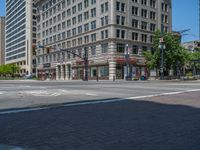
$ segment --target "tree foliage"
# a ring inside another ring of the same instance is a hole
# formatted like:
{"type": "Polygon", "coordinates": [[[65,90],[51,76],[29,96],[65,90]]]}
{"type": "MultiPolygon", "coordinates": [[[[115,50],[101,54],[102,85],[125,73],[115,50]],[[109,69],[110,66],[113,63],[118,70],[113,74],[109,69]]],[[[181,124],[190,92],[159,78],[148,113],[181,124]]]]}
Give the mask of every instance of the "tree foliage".
{"type": "Polygon", "coordinates": [[[144,51],[143,54],[147,61],[147,67],[150,69],[155,68],[160,69],[161,55],[161,50],[159,47],[159,40],[162,36],[163,37],[164,45],[165,45],[164,54],[164,69],[168,76],[169,70],[175,68],[179,63],[179,66],[183,66],[189,61],[190,57],[190,56],[187,50],[183,48],[180,44],[180,42],[179,38],[175,36],[171,33],[167,33],[161,34],[161,32],[156,30],[153,43],[153,50],[151,51],[144,51]]]}
{"type": "Polygon", "coordinates": [[[14,76],[15,73],[20,70],[20,67],[14,64],[7,64],[5,65],[1,65],[0,68],[0,75],[6,76],[7,75],[14,76]]]}

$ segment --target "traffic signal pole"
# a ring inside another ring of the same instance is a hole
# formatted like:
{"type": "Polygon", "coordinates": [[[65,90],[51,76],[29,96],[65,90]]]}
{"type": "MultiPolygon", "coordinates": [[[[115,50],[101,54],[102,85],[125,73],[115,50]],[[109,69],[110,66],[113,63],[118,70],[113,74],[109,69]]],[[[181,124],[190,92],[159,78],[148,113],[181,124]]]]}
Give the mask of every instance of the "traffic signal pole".
{"type": "Polygon", "coordinates": [[[88,81],[88,51],[85,47],[84,51],[85,55],[84,53],[84,59],[83,57],[84,61],[84,81],[88,81]]]}

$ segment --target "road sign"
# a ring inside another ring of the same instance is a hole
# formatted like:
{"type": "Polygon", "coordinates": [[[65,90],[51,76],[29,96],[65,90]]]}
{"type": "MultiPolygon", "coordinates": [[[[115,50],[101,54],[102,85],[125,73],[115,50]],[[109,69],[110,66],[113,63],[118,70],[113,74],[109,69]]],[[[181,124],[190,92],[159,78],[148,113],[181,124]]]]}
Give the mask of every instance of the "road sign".
{"type": "Polygon", "coordinates": [[[160,39],[159,37],[159,42],[162,43],[164,42],[164,40],[162,36],[160,39]]]}

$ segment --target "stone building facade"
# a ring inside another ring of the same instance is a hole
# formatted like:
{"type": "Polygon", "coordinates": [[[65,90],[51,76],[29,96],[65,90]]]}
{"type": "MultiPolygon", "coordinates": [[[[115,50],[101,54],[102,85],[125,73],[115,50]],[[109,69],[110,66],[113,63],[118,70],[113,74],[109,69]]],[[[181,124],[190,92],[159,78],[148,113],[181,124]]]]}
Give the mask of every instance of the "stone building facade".
{"type": "Polygon", "coordinates": [[[142,75],[147,75],[145,67],[145,60],[142,54],[142,50],[152,50],[152,46],[154,33],[157,29],[161,29],[162,25],[165,32],[171,32],[172,19],[171,18],[171,1],[161,0],[35,0],[37,9],[37,46],[42,45],[43,47],[37,47],[37,74],[40,79],[47,79],[47,78],[59,80],[83,79],[85,75],[85,64],[84,62],[85,52],[88,56],[88,75],[89,79],[124,79],[127,77],[139,77],[142,75]]]}
{"type": "Polygon", "coordinates": [[[6,44],[5,59],[5,63],[8,64],[15,64],[19,66],[20,66],[20,70],[18,73],[21,75],[31,75],[36,73],[36,62],[34,54],[32,48],[32,44],[37,42],[36,41],[36,19],[34,15],[36,12],[36,10],[33,4],[33,0],[6,0],[6,44]]]}
{"type": "Polygon", "coordinates": [[[0,17],[0,65],[6,64],[5,63],[5,17],[0,17]]]}

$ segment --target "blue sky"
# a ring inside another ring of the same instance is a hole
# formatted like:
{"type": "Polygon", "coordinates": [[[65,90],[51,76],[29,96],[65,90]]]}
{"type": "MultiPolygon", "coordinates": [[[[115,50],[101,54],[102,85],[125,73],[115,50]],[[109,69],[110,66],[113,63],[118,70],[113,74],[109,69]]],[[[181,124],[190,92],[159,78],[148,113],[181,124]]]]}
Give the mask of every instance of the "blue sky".
{"type": "MultiPolygon", "coordinates": [[[[172,0],[173,14],[173,30],[176,31],[180,31],[186,29],[192,29],[186,33],[189,35],[184,35],[182,40],[183,42],[187,41],[198,40],[199,38],[199,25],[198,20],[199,22],[198,0],[172,0]]],[[[5,14],[5,0],[0,0],[0,16],[4,16],[5,14]]]]}

